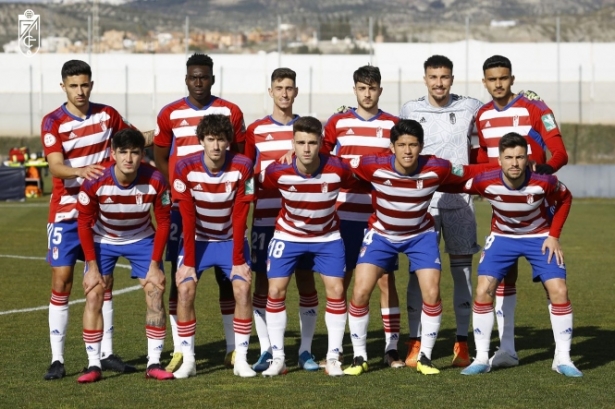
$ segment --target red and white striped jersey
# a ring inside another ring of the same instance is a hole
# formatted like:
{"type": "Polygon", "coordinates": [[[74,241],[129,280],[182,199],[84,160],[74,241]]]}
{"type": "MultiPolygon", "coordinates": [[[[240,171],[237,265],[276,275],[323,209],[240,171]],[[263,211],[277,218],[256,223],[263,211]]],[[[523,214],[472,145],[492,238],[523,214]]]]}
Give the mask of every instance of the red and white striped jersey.
{"type": "Polygon", "coordinates": [[[246,262],[243,257],[243,249],[249,206],[254,197],[253,163],[246,156],[227,151],[225,162],[220,171],[214,174],[206,166],[203,153],[195,153],[179,159],[176,165],[172,187],[174,200],[178,200],[183,226],[185,257],[184,264],[194,267],[194,240],[203,241],[217,241],[234,240],[234,252],[233,256],[235,266],[246,262]]]}
{"type": "Polygon", "coordinates": [[[84,182],[79,193],[77,208],[79,212],[78,223],[79,236],[87,261],[96,260],[94,242],[107,244],[124,245],[133,243],[156,234],[152,254],[152,260],[161,261],[170,225],[170,214],[171,204],[169,187],[162,174],[152,166],[140,163],[136,179],[128,186],[119,185],[114,172],[115,164],[110,162],[101,177],[84,182]],[[151,215],[152,208],[155,215],[157,228],[152,224],[151,215]]]}
{"type": "Polygon", "coordinates": [[[305,175],[299,172],[296,166],[296,156],[290,164],[272,163],[261,176],[261,184],[264,189],[279,189],[282,195],[282,207],[276,222],[275,238],[295,242],[323,242],[332,241],[340,238],[339,227],[339,219],[335,209],[337,197],[342,187],[352,187],[356,182],[349,167],[338,158],[320,154],[320,165],[317,171],[311,175],[305,175]]]}
{"type": "MultiPolygon", "coordinates": [[[[292,149],[293,129],[293,124],[300,117],[296,115],[291,122],[284,124],[277,122],[270,116],[257,120],[248,127],[246,133],[245,155],[253,161],[255,165],[254,173],[257,178],[271,164],[287,153],[292,149]]],[[[259,187],[256,193],[255,207],[253,213],[253,226],[274,226],[281,207],[281,195],[278,189],[263,189],[259,187]]]]}
{"type": "MultiPolygon", "coordinates": [[[[344,158],[356,158],[366,155],[390,154],[390,129],[398,122],[399,118],[380,110],[373,118],[366,120],[358,116],[355,109],[349,109],[347,112],[333,115],[325,125],[324,132],[323,152],[333,151],[335,155],[344,158]]],[[[370,186],[358,184],[353,190],[343,189],[338,196],[337,209],[340,219],[354,221],[367,222],[373,211],[370,186]]]]}
{"type": "Polygon", "coordinates": [[[173,175],[177,159],[204,150],[196,135],[196,129],[202,117],[206,115],[219,114],[229,116],[235,133],[233,143],[241,143],[245,141],[245,127],[243,113],[237,105],[213,95],[209,104],[200,109],[193,105],[186,96],[163,107],[158,115],[154,135],[153,144],[163,147],[171,147],[169,162],[169,181],[174,180],[173,175]]]}
{"type": "Polygon", "coordinates": [[[477,159],[479,163],[489,162],[497,163],[499,155],[498,143],[501,137],[510,132],[515,132],[525,137],[528,143],[528,158],[539,164],[549,163],[556,172],[568,162],[568,156],[559,129],[552,112],[542,100],[530,100],[523,94],[519,94],[503,109],[498,109],[492,101],[482,106],[476,116],[476,123],[479,140],[479,149],[477,159]],[[551,157],[547,163],[546,152],[547,148],[551,153],[551,157]]]}
{"type": "MultiPolygon", "coordinates": [[[[431,156],[419,155],[417,170],[411,175],[401,175],[395,168],[395,155],[368,155],[350,161],[352,171],[360,178],[372,184],[373,188],[372,193],[375,211],[369,219],[369,228],[375,230],[380,234],[392,241],[402,241],[424,232],[434,227],[434,221],[428,210],[431,199],[434,193],[441,185],[449,183],[459,183],[462,179],[452,173],[453,169],[450,161],[431,156]]],[[[470,167],[457,165],[454,173],[462,175],[466,172],[470,172],[470,167]]]]}
{"type": "Polygon", "coordinates": [[[501,169],[481,173],[468,181],[463,188],[464,192],[481,195],[491,203],[493,210],[492,214],[491,233],[516,236],[541,235],[548,235],[558,238],[568,215],[572,201],[572,195],[563,183],[559,182],[555,175],[540,175],[527,170],[526,179],[523,185],[517,189],[510,188],[503,182],[501,169]],[[549,203],[556,203],[554,216],[551,222],[548,214],[549,209],[544,202],[549,203]]]}
{"type": "MultiPolygon", "coordinates": [[[[102,164],[111,160],[110,156],[111,138],[119,130],[131,127],[114,108],[102,104],[90,103],[88,113],[85,119],[74,116],[66,108],[65,104],[45,116],[42,121],[41,130],[41,136],[45,156],[54,153],[62,153],[64,158],[64,165],[74,168],[79,168],[96,164],[102,164]]],[[[83,178],[63,179],[52,177],[53,184],[48,222],[52,223],[77,219],[77,197],[80,187],[83,182],[83,178]]]]}

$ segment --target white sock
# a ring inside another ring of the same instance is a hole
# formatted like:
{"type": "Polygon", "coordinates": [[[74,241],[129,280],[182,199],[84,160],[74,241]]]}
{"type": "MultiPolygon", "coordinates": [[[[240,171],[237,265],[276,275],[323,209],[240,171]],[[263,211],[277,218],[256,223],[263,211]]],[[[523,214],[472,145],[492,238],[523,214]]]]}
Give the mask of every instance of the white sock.
{"type": "Polygon", "coordinates": [[[52,356],[52,363],[57,360],[64,364],[64,359],[63,354],[69,316],[69,309],[68,300],[70,293],[57,293],[52,291],[51,299],[49,307],[49,316],[48,316],[50,335],[50,341],[52,356]]]}
{"type": "Polygon", "coordinates": [[[493,305],[492,303],[482,304],[474,302],[473,307],[473,319],[474,339],[477,353],[476,356],[476,360],[481,362],[487,364],[489,359],[489,354],[491,335],[494,323],[493,305]]]}
{"type": "Polygon", "coordinates": [[[573,314],[571,304],[569,301],[565,304],[550,304],[549,308],[550,312],[550,318],[556,346],[556,353],[560,363],[566,363],[571,362],[570,353],[573,330],[573,314]]]}
{"type": "Polygon", "coordinates": [[[272,353],[273,358],[285,358],[284,345],[284,336],[287,323],[287,314],[285,304],[285,299],[273,299],[268,297],[267,302],[266,320],[267,324],[267,328],[269,335],[269,339],[271,343],[272,353]]]}
{"type": "Polygon", "coordinates": [[[338,360],[343,340],[346,324],[347,312],[346,307],[346,303],[344,299],[333,299],[327,298],[325,317],[325,321],[328,334],[328,350],[326,358],[327,360],[332,359],[338,360]]]}
{"type": "Polygon", "coordinates": [[[350,303],[348,313],[349,328],[353,347],[353,356],[355,357],[362,356],[366,362],[367,360],[366,344],[367,338],[367,332],[369,321],[369,305],[357,307],[351,301],[350,303]]]}
{"type": "Polygon", "coordinates": [[[305,351],[311,353],[311,348],[316,326],[318,315],[318,294],[315,293],[310,295],[304,295],[300,294],[300,300],[299,313],[300,323],[301,343],[299,349],[299,355],[305,351]]]}
{"type": "Polygon", "coordinates": [[[166,333],[166,327],[160,327],[150,326],[146,325],[146,335],[148,343],[148,357],[147,368],[151,365],[160,363],[160,358],[164,345],[164,341],[166,333]]]}
{"type": "Polygon", "coordinates": [[[236,344],[235,345],[235,362],[242,361],[247,361],[247,355],[249,344],[250,336],[252,328],[252,319],[244,319],[234,318],[234,336],[236,344]]]}
{"type": "Polygon", "coordinates": [[[495,307],[500,343],[500,349],[507,351],[510,354],[516,356],[515,342],[514,337],[514,319],[516,303],[516,285],[505,285],[501,283],[496,290],[496,298],[495,307]]]}
{"type": "Polygon", "coordinates": [[[234,337],[235,335],[233,323],[235,308],[235,302],[234,297],[230,299],[219,299],[219,303],[222,316],[223,326],[225,335],[226,345],[226,353],[232,352],[235,347],[235,341],[234,337]]]}
{"type": "Polygon", "coordinates": [[[254,324],[259,342],[260,346],[261,354],[267,352],[271,352],[271,344],[269,339],[269,335],[267,330],[266,311],[267,298],[259,295],[253,294],[253,310],[254,324]]]}
{"type": "Polygon", "coordinates": [[[88,367],[95,366],[99,368],[102,368],[100,360],[101,360],[101,342],[103,335],[103,330],[89,330],[83,329],[83,338],[85,345],[86,351],[88,358],[88,367]]]}
{"type": "Polygon", "coordinates": [[[450,265],[454,286],[453,303],[456,321],[456,326],[457,330],[456,335],[466,337],[468,336],[469,327],[472,308],[472,283],[471,279],[472,267],[472,256],[461,258],[450,258],[450,265]]]}
{"type": "Polygon", "coordinates": [[[440,301],[435,305],[430,305],[423,303],[421,318],[421,324],[422,328],[421,337],[421,345],[419,355],[422,353],[429,359],[431,359],[432,350],[435,344],[441,323],[442,315],[442,305],[440,301]]]}
{"type": "Polygon", "coordinates": [[[174,348],[174,353],[181,353],[181,342],[179,341],[179,337],[177,331],[177,299],[169,299],[169,319],[171,326],[172,336],[174,348]]]}
{"type": "Polygon", "coordinates": [[[410,274],[407,290],[407,308],[408,316],[409,338],[419,338],[421,329],[422,295],[416,274],[410,274]]]}
{"type": "Polygon", "coordinates": [[[381,308],[381,314],[383,323],[385,338],[385,352],[392,350],[397,350],[398,346],[400,327],[400,311],[399,307],[395,307],[391,308],[381,308]]]}
{"type": "Polygon", "coordinates": [[[113,306],[112,295],[111,290],[105,290],[104,295],[104,300],[102,309],[103,319],[103,337],[101,345],[101,355],[102,359],[103,359],[113,354],[113,334],[114,330],[113,321],[113,306]]]}
{"type": "Polygon", "coordinates": [[[195,362],[194,345],[195,340],[196,324],[196,320],[191,321],[183,322],[178,322],[178,335],[180,340],[181,350],[183,357],[183,362],[195,362]]]}

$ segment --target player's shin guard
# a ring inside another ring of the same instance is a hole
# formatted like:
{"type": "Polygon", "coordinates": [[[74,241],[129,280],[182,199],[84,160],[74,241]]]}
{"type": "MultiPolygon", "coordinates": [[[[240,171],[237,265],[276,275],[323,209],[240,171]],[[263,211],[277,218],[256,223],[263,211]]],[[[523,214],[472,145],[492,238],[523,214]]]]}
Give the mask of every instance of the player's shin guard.
{"type": "Polygon", "coordinates": [[[516,304],[516,285],[506,285],[502,282],[496,290],[496,295],[495,308],[497,320],[500,343],[500,348],[512,355],[516,354],[514,335],[514,319],[516,304]]]}
{"type": "Polygon", "coordinates": [[[440,301],[437,304],[431,305],[423,303],[421,318],[421,325],[422,329],[421,334],[421,346],[419,354],[422,353],[430,360],[432,352],[440,328],[442,316],[442,305],[440,301]]]}
{"type": "Polygon", "coordinates": [[[489,351],[491,335],[494,323],[493,304],[489,303],[482,304],[480,303],[474,302],[473,307],[473,331],[477,354],[476,355],[476,360],[486,364],[489,360],[489,351]]]}
{"type": "Polygon", "coordinates": [[[407,290],[407,308],[408,316],[409,338],[419,338],[420,336],[421,317],[422,307],[422,297],[418,281],[416,274],[410,274],[407,290]]]}
{"type": "Polygon", "coordinates": [[[318,295],[316,291],[312,294],[300,294],[299,307],[300,328],[301,336],[301,343],[299,349],[299,355],[304,351],[311,352],[311,348],[314,335],[316,328],[316,324],[318,316],[318,295]]]}
{"type": "Polygon", "coordinates": [[[50,341],[52,356],[52,362],[59,361],[64,364],[64,359],[63,355],[69,315],[69,309],[68,300],[71,293],[58,293],[52,290],[49,308],[49,314],[48,318],[49,322],[50,337],[50,341]]]}
{"type": "Polygon", "coordinates": [[[273,299],[268,297],[266,310],[267,318],[267,328],[269,335],[269,339],[272,346],[272,354],[273,358],[280,358],[284,359],[285,355],[284,350],[284,336],[287,323],[287,313],[285,305],[285,298],[279,299],[273,299]]]}
{"type": "Polygon", "coordinates": [[[271,346],[267,329],[266,312],[267,298],[257,294],[253,294],[252,302],[253,304],[253,308],[254,324],[259,342],[261,351],[261,355],[266,352],[271,352],[271,346]]]}
{"type": "Polygon", "coordinates": [[[171,324],[171,329],[173,341],[174,348],[174,352],[181,352],[181,341],[180,343],[177,327],[177,298],[173,299],[169,298],[169,320],[171,324]]]}
{"type": "Polygon", "coordinates": [[[570,354],[571,345],[573,330],[573,313],[570,301],[564,304],[550,304],[550,316],[556,347],[556,353],[560,362],[566,363],[571,361],[570,354]]]}
{"type": "Polygon", "coordinates": [[[114,330],[113,321],[113,305],[112,294],[111,290],[104,290],[104,300],[102,309],[103,319],[103,335],[101,347],[101,356],[103,359],[113,354],[113,334],[114,330]]]}
{"type": "Polygon", "coordinates": [[[397,350],[398,346],[400,327],[400,310],[398,306],[393,308],[381,308],[381,312],[384,330],[385,338],[385,352],[392,350],[397,350]]]}
{"type": "Polygon", "coordinates": [[[235,335],[233,323],[235,308],[235,298],[220,298],[219,301],[223,324],[225,336],[226,344],[226,352],[228,353],[233,351],[235,346],[235,335]]]}
{"type": "Polygon", "coordinates": [[[366,343],[369,320],[369,305],[361,306],[355,306],[351,301],[350,303],[348,313],[349,328],[353,347],[353,357],[361,356],[367,361],[366,343]]]}
{"type": "Polygon", "coordinates": [[[159,364],[162,351],[164,346],[164,342],[166,331],[166,327],[159,327],[146,325],[145,329],[146,335],[148,342],[148,360],[147,367],[153,364],[159,364]]]}
{"type": "Polygon", "coordinates": [[[328,334],[328,349],[326,358],[327,360],[332,359],[338,360],[340,351],[342,347],[343,337],[346,325],[346,313],[347,311],[345,299],[333,299],[327,298],[325,317],[325,321],[328,334]]]}
{"type": "Polygon", "coordinates": [[[244,319],[234,318],[233,324],[234,328],[235,346],[235,362],[240,361],[247,361],[247,354],[249,346],[250,335],[252,330],[252,318],[244,319]]]}
{"type": "Polygon", "coordinates": [[[451,270],[454,286],[453,302],[455,314],[458,340],[463,341],[467,340],[468,333],[472,308],[472,284],[471,280],[472,266],[472,256],[460,258],[451,258],[450,263],[451,270]]]}
{"type": "Polygon", "coordinates": [[[101,342],[103,338],[103,330],[91,330],[83,329],[83,338],[85,345],[86,351],[88,358],[88,368],[93,366],[101,368],[101,342]]]}

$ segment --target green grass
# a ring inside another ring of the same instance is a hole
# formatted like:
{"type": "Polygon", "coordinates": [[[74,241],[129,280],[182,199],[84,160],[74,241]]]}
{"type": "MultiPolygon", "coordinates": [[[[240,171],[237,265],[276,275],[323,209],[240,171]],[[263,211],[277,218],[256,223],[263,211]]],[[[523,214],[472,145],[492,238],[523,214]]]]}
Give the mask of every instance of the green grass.
{"type": "MultiPolygon", "coordinates": [[[[442,291],[444,307],[443,323],[434,352],[434,362],[443,371],[437,376],[423,376],[410,369],[392,370],[381,367],[383,340],[376,289],[371,301],[372,315],[368,345],[370,372],[360,377],[329,378],[322,373],[309,373],[296,370],[296,353],[299,343],[296,290],[291,288],[288,299],[289,319],[286,346],[290,374],[272,379],[239,379],[223,366],[225,348],[217,298],[217,287],[212,275],[206,273],[200,283],[197,298],[198,325],[196,343],[198,376],[186,380],[167,382],[146,381],[144,375],[147,347],[144,331],[144,297],[140,291],[114,296],[115,324],[114,351],[139,368],[140,373],[127,375],[105,374],[103,381],[90,385],[77,385],[76,377],[87,361],[81,336],[82,304],[71,305],[65,356],[68,376],[60,381],[46,382],[42,378],[50,359],[46,310],[0,316],[0,407],[48,408],[107,407],[292,407],[386,408],[409,407],[422,408],[465,407],[518,408],[615,407],[611,386],[615,384],[615,348],[610,344],[615,337],[615,326],[612,314],[612,295],[615,288],[612,271],[615,261],[612,228],[615,224],[614,200],[576,200],[562,238],[569,275],[568,282],[575,315],[572,356],[585,378],[571,380],[550,370],[554,347],[543,287],[531,283],[529,267],[525,261],[520,262],[516,332],[521,366],[475,377],[463,377],[450,364],[455,333],[452,300],[452,285],[446,255],[443,261],[442,291]]],[[[21,203],[0,204],[0,254],[43,258],[46,252],[46,197],[21,203]]],[[[48,305],[50,287],[50,269],[44,260],[0,257],[0,311],[48,305]]],[[[323,315],[323,290],[320,284],[321,306],[313,351],[318,359],[324,356],[327,341],[323,315]]],[[[486,236],[490,211],[486,202],[476,202],[480,238],[486,236]]],[[[405,290],[407,274],[399,272],[396,278],[402,301],[402,339],[406,337],[405,290]]],[[[127,270],[117,268],[114,288],[119,289],[135,285],[128,277],[127,270]]],[[[258,357],[257,337],[253,335],[249,356],[251,362],[258,357]]],[[[83,293],[77,278],[71,300],[82,299],[83,293]]],[[[352,348],[347,334],[344,345],[348,364],[352,348]]],[[[167,357],[172,348],[169,330],[163,357],[167,357]]],[[[402,256],[400,271],[407,271],[407,260],[402,256]]],[[[405,345],[399,345],[405,355],[405,345]]]]}

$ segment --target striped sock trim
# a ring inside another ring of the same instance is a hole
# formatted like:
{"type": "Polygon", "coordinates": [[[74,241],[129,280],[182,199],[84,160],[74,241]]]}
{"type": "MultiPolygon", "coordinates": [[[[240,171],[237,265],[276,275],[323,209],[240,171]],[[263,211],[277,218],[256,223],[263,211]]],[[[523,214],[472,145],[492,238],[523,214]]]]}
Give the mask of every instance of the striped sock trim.
{"type": "Polygon", "coordinates": [[[327,298],[326,307],[326,312],[334,314],[345,314],[347,310],[345,299],[333,299],[327,298]]]}
{"type": "Polygon", "coordinates": [[[251,334],[252,328],[252,319],[242,319],[234,318],[233,323],[234,332],[238,334],[249,335],[251,334]]]}
{"type": "Polygon", "coordinates": [[[313,307],[317,307],[319,303],[318,297],[318,293],[314,292],[313,294],[299,294],[300,298],[299,303],[300,307],[304,307],[308,308],[313,307]]]}
{"type": "Polygon", "coordinates": [[[196,329],[196,320],[191,320],[193,321],[181,322],[177,321],[177,330],[178,336],[183,337],[190,337],[194,335],[195,335],[196,329]]]}
{"type": "Polygon", "coordinates": [[[384,333],[398,333],[400,330],[400,310],[398,306],[394,308],[382,308],[381,311],[384,329],[384,333]]]}
{"type": "Polygon", "coordinates": [[[560,316],[565,315],[572,314],[572,307],[570,301],[566,302],[568,303],[562,304],[551,304],[551,313],[554,315],[558,315],[560,316]]]}
{"type": "Polygon", "coordinates": [[[159,340],[163,340],[165,339],[166,331],[166,327],[162,327],[148,326],[147,324],[145,328],[146,332],[146,336],[148,339],[159,340]]]}
{"type": "Polygon", "coordinates": [[[83,341],[86,343],[98,343],[102,341],[103,335],[103,330],[91,330],[83,329],[83,341]]]}
{"type": "Polygon", "coordinates": [[[516,285],[511,285],[502,283],[497,287],[496,292],[496,296],[507,296],[516,295],[516,285]]]}
{"type": "Polygon", "coordinates": [[[349,315],[350,315],[357,318],[365,316],[369,314],[369,305],[362,306],[358,306],[354,305],[351,300],[350,305],[348,311],[349,315]]]}
{"type": "Polygon", "coordinates": [[[423,302],[422,306],[422,310],[426,315],[431,316],[436,316],[441,315],[443,310],[442,307],[441,301],[438,302],[438,303],[434,305],[430,305],[426,303],[423,302]]]}
{"type": "Polygon", "coordinates": [[[493,303],[479,303],[475,301],[473,305],[473,312],[477,314],[484,314],[493,313],[494,310],[493,303]]]}
{"type": "Polygon", "coordinates": [[[70,293],[62,293],[56,292],[52,290],[50,301],[51,304],[57,306],[61,306],[68,305],[68,301],[69,299],[70,293]]]}
{"type": "Polygon", "coordinates": [[[105,290],[104,293],[104,301],[111,301],[113,297],[112,296],[112,291],[110,290],[105,290]]]}
{"type": "Polygon", "coordinates": [[[219,300],[220,310],[222,315],[230,315],[234,314],[235,310],[235,300],[234,298],[226,299],[220,298],[219,300]]]}
{"type": "Polygon", "coordinates": [[[177,315],[177,299],[169,299],[169,315],[177,315]]]}
{"type": "Polygon", "coordinates": [[[267,298],[268,297],[255,294],[253,294],[253,300],[252,305],[253,303],[253,308],[257,308],[261,309],[267,307],[267,298]]]}
{"type": "Polygon", "coordinates": [[[285,306],[285,298],[279,299],[273,299],[268,297],[267,300],[266,310],[267,312],[276,313],[285,311],[286,307],[285,306]]]}

